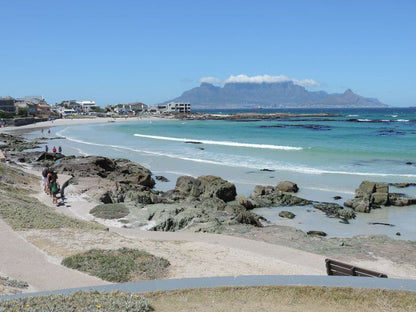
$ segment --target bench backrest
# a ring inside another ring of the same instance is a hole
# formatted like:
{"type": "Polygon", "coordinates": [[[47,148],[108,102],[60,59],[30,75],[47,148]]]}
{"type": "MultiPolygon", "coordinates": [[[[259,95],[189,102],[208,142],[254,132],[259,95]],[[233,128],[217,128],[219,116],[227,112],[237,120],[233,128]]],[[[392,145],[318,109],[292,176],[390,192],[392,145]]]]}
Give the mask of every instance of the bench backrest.
{"type": "Polygon", "coordinates": [[[327,272],[328,275],[347,276],[353,276],[372,277],[376,277],[387,278],[387,275],[382,273],[361,268],[337,261],[335,260],[327,259],[325,260],[327,272]]]}

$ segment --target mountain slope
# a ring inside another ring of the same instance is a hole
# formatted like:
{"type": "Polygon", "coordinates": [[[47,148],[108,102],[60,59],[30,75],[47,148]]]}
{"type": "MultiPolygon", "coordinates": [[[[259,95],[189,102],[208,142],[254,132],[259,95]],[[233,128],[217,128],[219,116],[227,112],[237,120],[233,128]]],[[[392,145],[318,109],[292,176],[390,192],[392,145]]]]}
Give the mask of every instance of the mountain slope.
{"type": "Polygon", "coordinates": [[[349,89],[342,94],[329,94],[323,91],[312,92],[305,89],[304,87],[297,85],[290,81],[285,82],[271,83],[227,83],[222,88],[208,83],[203,83],[198,87],[186,91],[180,96],[170,101],[181,102],[190,102],[193,108],[252,108],[260,106],[270,108],[297,107],[301,108],[314,107],[336,108],[341,107],[384,107],[388,106],[375,99],[362,97],[354,93],[349,89]]]}

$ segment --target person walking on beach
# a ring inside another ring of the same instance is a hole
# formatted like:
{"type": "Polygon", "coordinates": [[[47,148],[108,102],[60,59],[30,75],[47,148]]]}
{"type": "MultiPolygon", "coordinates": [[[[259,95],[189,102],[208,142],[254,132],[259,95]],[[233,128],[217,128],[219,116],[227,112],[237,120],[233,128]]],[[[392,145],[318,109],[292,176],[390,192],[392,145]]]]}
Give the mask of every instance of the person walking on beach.
{"type": "Polygon", "coordinates": [[[48,145],[45,145],[45,151],[47,154],[49,149],[48,145]]]}
{"type": "Polygon", "coordinates": [[[62,152],[62,148],[60,145],[58,148],[58,153],[61,154],[62,152]]]}
{"type": "Polygon", "coordinates": [[[53,150],[52,150],[55,155],[56,152],[57,151],[55,146],[53,146],[53,150]]]}
{"type": "Polygon", "coordinates": [[[47,179],[49,171],[49,167],[47,166],[42,169],[42,180],[45,193],[47,193],[48,187],[47,179]]]}
{"type": "Polygon", "coordinates": [[[46,181],[47,185],[47,189],[46,193],[51,196],[52,196],[51,189],[52,184],[51,183],[54,176],[53,170],[52,172],[50,169],[47,175],[47,183],[46,181]]]}
{"type": "Polygon", "coordinates": [[[54,205],[55,203],[58,207],[57,196],[57,195],[60,189],[60,186],[58,182],[57,181],[57,174],[54,172],[51,179],[50,184],[51,182],[51,192],[53,200],[52,201],[54,205]]]}

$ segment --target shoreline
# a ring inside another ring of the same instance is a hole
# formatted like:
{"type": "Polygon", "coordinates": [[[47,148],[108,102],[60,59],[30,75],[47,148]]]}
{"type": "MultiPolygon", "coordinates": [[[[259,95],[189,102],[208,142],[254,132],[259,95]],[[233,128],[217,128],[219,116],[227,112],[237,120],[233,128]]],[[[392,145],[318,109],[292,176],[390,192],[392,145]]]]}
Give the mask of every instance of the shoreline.
{"type": "MultiPolygon", "coordinates": [[[[402,211],[407,212],[408,207],[386,207],[374,210],[370,213],[360,213],[359,217],[352,221],[347,225],[340,223],[336,220],[329,218],[321,211],[312,208],[290,210],[297,215],[296,219],[290,220],[279,218],[278,213],[282,210],[286,210],[283,206],[274,208],[259,208],[254,211],[269,219],[274,224],[282,226],[289,226],[306,232],[310,230],[322,230],[327,232],[329,238],[350,238],[356,235],[382,235],[387,233],[392,239],[407,240],[413,240],[414,233],[408,233],[408,225],[400,227],[400,225],[407,220],[400,217],[402,211]],[[372,223],[387,223],[399,226],[399,228],[376,225],[368,225],[372,223]]],[[[184,174],[196,177],[206,174],[211,174],[211,165],[200,164],[196,171],[190,173],[179,170],[171,171],[170,168],[178,169],[188,167],[186,160],[179,160],[180,165],[173,167],[169,157],[151,155],[146,157],[157,164],[157,168],[146,162],[140,162],[152,171],[153,175],[161,175],[168,178],[169,182],[156,181],[155,189],[165,192],[174,188],[176,179],[184,174]]],[[[353,191],[342,189],[332,191],[301,185],[297,196],[319,202],[329,202],[340,203],[354,197],[353,191]],[[341,201],[334,201],[334,195],[342,195],[341,201]]],[[[239,168],[225,168],[218,174],[237,186],[238,194],[248,196],[258,184],[248,183],[242,179],[251,178],[266,178],[269,173],[262,170],[256,172],[252,171],[245,177],[240,176],[236,181],[226,176],[235,174],[239,168]]],[[[37,134],[36,129],[47,127],[55,127],[85,124],[106,123],[113,118],[104,118],[86,119],[66,119],[59,122],[45,122],[35,125],[29,125],[24,127],[26,133],[37,134]]],[[[58,147],[61,140],[66,138],[54,138],[54,131],[52,137],[38,138],[54,143],[58,147]]],[[[163,120],[163,118],[139,118],[133,117],[126,120],[131,122],[138,121],[163,120]]],[[[363,181],[360,177],[359,182],[353,184],[352,189],[356,188],[363,181]]],[[[121,157],[139,163],[138,161],[130,158],[126,155],[121,157]]],[[[117,122],[124,123],[126,119],[118,119],[117,122]]],[[[291,181],[298,182],[298,178],[294,177],[291,181]]],[[[62,145],[68,152],[69,146],[62,145]]],[[[101,153],[92,153],[91,155],[103,155],[101,153]]],[[[110,155],[104,155],[109,158],[114,157],[110,155]]],[[[91,154],[78,154],[74,155],[89,155],[91,154]]],[[[263,181],[267,183],[267,178],[263,181]]]]}
{"type": "MultiPolygon", "coordinates": [[[[225,274],[250,274],[256,271],[265,274],[308,274],[315,272],[319,275],[325,274],[324,268],[323,257],[330,256],[356,265],[383,271],[392,277],[409,278],[416,279],[416,263],[411,255],[416,255],[414,242],[406,242],[395,243],[394,241],[377,237],[361,237],[350,239],[311,238],[292,228],[273,226],[255,230],[244,234],[227,235],[219,234],[197,234],[185,231],[177,232],[151,232],[138,229],[128,229],[98,220],[110,228],[109,234],[111,238],[105,238],[105,242],[98,245],[112,248],[128,241],[127,245],[136,244],[160,256],[170,257],[170,261],[174,263],[175,268],[169,278],[180,277],[213,276],[217,273],[221,276],[225,274]],[[365,250],[362,245],[371,244],[375,240],[378,245],[380,239],[382,247],[387,241],[389,247],[394,246],[409,253],[406,259],[400,258],[397,251],[377,250],[377,248],[365,250]],[[207,266],[202,273],[198,271],[199,262],[207,266]],[[234,268],[227,267],[226,263],[237,263],[234,268]],[[167,251],[160,250],[161,243],[167,251]],[[293,266],[294,261],[300,265],[293,266]],[[274,253],[279,249],[282,253],[274,253]],[[219,256],[222,260],[217,264],[219,256]],[[315,259],[310,264],[309,259],[315,259]]],[[[24,240],[33,244],[54,259],[59,259],[65,254],[83,250],[89,246],[97,246],[97,236],[87,233],[78,233],[70,231],[40,230],[19,231],[18,233],[24,240]],[[74,246],[73,237],[84,242],[86,246],[74,246]]],[[[88,211],[98,203],[84,196],[83,190],[87,186],[82,184],[76,186],[70,186],[67,190],[67,203],[62,207],[57,208],[48,203],[50,198],[43,198],[41,191],[38,196],[41,202],[45,203],[53,209],[60,212],[81,219],[94,220],[88,211]]],[[[55,122],[51,123],[47,122],[48,127],[61,126],[55,122]]],[[[32,129],[41,128],[45,126],[41,124],[36,127],[26,127],[32,129]]],[[[32,173],[41,175],[32,169],[32,173]]],[[[90,122],[83,119],[83,123],[90,122]]]]}

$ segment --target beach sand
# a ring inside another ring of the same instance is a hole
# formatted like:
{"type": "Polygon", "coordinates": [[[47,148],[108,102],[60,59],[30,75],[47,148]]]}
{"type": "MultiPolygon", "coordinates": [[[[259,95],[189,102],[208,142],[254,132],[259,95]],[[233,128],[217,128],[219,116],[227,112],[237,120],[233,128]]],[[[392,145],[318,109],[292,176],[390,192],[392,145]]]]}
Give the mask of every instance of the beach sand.
{"type": "MultiPolygon", "coordinates": [[[[320,247],[325,246],[325,238],[308,238],[310,253],[293,243],[298,249],[289,247],[294,236],[288,236],[285,243],[273,240],[277,233],[268,235],[267,229],[257,229],[257,234],[244,237],[188,232],[154,232],[135,229],[123,228],[110,222],[94,218],[88,211],[98,204],[83,192],[90,186],[81,184],[69,186],[66,190],[66,199],[63,205],[56,207],[42,189],[40,173],[25,167],[25,171],[39,177],[38,184],[32,187],[40,189],[34,196],[42,202],[59,212],[81,219],[95,221],[105,224],[110,231],[92,231],[69,229],[14,231],[2,222],[1,227],[1,242],[2,250],[7,252],[7,257],[0,255],[0,275],[28,282],[30,287],[23,291],[41,291],[107,283],[76,271],[68,269],[59,264],[65,256],[95,248],[116,249],[122,247],[130,247],[144,250],[152,254],[166,258],[171,264],[167,278],[243,275],[326,275],[324,258],[331,255],[331,248],[326,254],[320,247]],[[19,248],[13,248],[18,240],[19,248]],[[30,252],[30,258],[23,256],[30,252]],[[313,252],[315,244],[318,252],[313,252]],[[45,269],[51,273],[44,274],[45,269]]],[[[386,251],[375,252],[370,255],[364,252],[337,258],[339,260],[347,260],[356,265],[386,273],[391,277],[416,279],[416,262],[410,254],[416,255],[415,245],[411,242],[401,249],[391,251],[396,257],[386,251]],[[399,252],[408,252],[407,257],[396,259],[399,252]]],[[[94,122],[107,122],[113,118],[96,119],[56,120],[16,128],[2,128],[13,133],[18,133],[29,129],[94,122]]],[[[61,183],[69,177],[60,175],[61,183]]]]}

